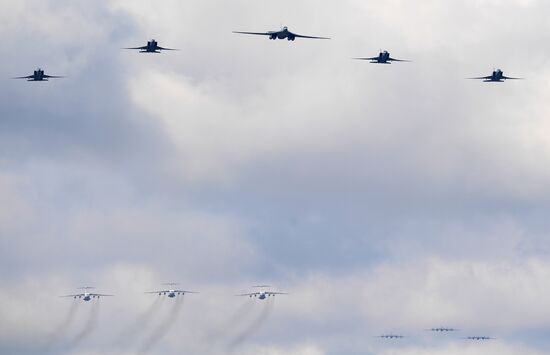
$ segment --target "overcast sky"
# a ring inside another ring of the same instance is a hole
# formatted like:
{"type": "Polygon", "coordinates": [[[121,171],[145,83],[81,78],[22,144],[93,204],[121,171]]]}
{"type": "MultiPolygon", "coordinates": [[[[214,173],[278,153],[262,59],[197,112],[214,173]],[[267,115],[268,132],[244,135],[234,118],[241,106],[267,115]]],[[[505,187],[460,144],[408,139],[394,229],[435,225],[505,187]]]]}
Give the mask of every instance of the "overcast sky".
{"type": "Polygon", "coordinates": [[[539,0],[345,0],[341,1],[161,0],[1,0],[0,24],[0,209],[0,353],[6,354],[128,355],[132,354],[405,355],[540,355],[548,353],[550,325],[550,52],[550,2],[539,0]],[[330,41],[296,39],[293,43],[231,33],[235,31],[275,31],[283,24],[299,34],[332,37],[330,41]],[[200,291],[179,304],[142,294],[165,282],[179,282],[181,288],[200,291]],[[291,294],[268,302],[251,302],[233,296],[261,282],[291,294]],[[57,297],[86,285],[96,286],[99,292],[117,294],[94,305],[57,297]],[[143,45],[150,39],[181,51],[151,55],[120,49],[143,45]],[[380,49],[413,62],[376,65],[350,58],[376,56],[380,49]],[[30,74],[38,67],[67,78],[37,83],[7,79],[30,74]],[[464,78],[488,75],[494,68],[524,80],[493,84],[464,78]],[[435,335],[423,330],[441,325],[461,329],[457,334],[435,335]],[[372,337],[389,333],[407,335],[404,340],[388,341],[372,337]],[[470,342],[460,337],[482,335],[498,338],[489,342],[470,342]]]}

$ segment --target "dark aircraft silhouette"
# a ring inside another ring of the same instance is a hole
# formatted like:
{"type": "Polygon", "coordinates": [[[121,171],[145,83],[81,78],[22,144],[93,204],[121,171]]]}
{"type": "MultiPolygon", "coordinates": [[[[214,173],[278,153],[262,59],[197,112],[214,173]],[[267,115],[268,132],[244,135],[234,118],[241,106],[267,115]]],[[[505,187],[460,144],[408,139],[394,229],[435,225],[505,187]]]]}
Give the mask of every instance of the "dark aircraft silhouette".
{"type": "Polygon", "coordinates": [[[46,75],[42,69],[38,68],[39,69],[34,70],[33,74],[28,76],[17,77],[11,78],[14,79],[27,79],[27,81],[48,81],[49,78],[63,78],[63,76],[56,76],[46,75]]]}
{"type": "Polygon", "coordinates": [[[479,79],[484,81],[485,82],[502,82],[505,80],[515,80],[524,79],[522,78],[517,78],[504,76],[504,74],[502,70],[498,69],[493,71],[493,72],[490,76],[478,77],[468,78],[471,79],[479,79]]]}
{"type": "Polygon", "coordinates": [[[464,338],[464,339],[471,340],[480,341],[487,340],[491,340],[495,339],[495,338],[484,336],[469,336],[464,338]]]}
{"type": "Polygon", "coordinates": [[[437,332],[452,332],[459,331],[459,329],[454,328],[438,327],[439,328],[435,328],[425,329],[426,331],[437,332]]]}
{"type": "Polygon", "coordinates": [[[124,49],[129,49],[140,50],[140,53],[159,53],[163,50],[177,50],[179,49],[166,48],[158,46],[158,42],[156,40],[152,39],[153,40],[148,41],[146,46],[139,47],[135,47],[123,48],[124,49]]]}
{"type": "Polygon", "coordinates": [[[406,337],[402,335],[387,334],[385,335],[383,335],[375,336],[379,338],[390,339],[401,339],[406,337]]]}
{"type": "Polygon", "coordinates": [[[407,60],[403,60],[392,58],[390,57],[390,53],[387,51],[381,51],[378,56],[374,57],[365,57],[355,58],[353,59],[364,60],[369,60],[371,64],[372,63],[381,64],[390,64],[394,61],[399,62],[410,62],[407,60]]]}
{"type": "Polygon", "coordinates": [[[320,39],[331,39],[324,37],[306,36],[293,33],[288,30],[288,27],[284,26],[280,31],[258,32],[251,32],[233,31],[233,33],[244,34],[258,35],[269,36],[269,39],[273,40],[278,39],[285,39],[285,38],[289,41],[293,41],[297,38],[320,39]]]}

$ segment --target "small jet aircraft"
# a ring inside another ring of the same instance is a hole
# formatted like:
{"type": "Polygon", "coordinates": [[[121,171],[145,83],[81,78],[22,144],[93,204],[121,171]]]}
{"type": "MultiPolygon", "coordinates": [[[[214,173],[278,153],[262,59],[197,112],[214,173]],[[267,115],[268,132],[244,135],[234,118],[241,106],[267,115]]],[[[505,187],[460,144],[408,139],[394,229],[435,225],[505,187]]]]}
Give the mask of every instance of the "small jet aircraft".
{"type": "MultiPolygon", "coordinates": [[[[263,291],[259,291],[250,293],[246,293],[237,295],[238,296],[245,296],[259,298],[257,299],[263,300],[269,297],[274,297],[277,295],[286,295],[289,293],[261,290],[263,291]]],[[[257,286],[251,286],[254,288],[268,288],[272,286],[267,285],[259,285],[257,286]]]]}
{"type": "Polygon", "coordinates": [[[380,335],[375,337],[386,339],[401,339],[406,337],[402,335],[388,334],[383,334],[385,335],[380,335]]]}
{"type": "Polygon", "coordinates": [[[394,61],[397,62],[408,62],[410,61],[406,60],[397,59],[390,57],[390,53],[387,51],[381,51],[378,56],[374,57],[363,57],[355,58],[353,59],[364,60],[369,60],[371,64],[372,63],[381,64],[392,64],[390,63],[394,61]]]}
{"type": "Polygon", "coordinates": [[[425,329],[426,331],[437,332],[452,332],[459,331],[459,329],[454,328],[438,327],[439,328],[435,328],[425,329]]]}
{"type": "Polygon", "coordinates": [[[86,290],[94,289],[94,287],[85,286],[87,287],[85,287],[81,287],[77,289],[80,289],[85,290],[83,293],[69,295],[59,296],[62,297],[72,297],[75,299],[81,299],[84,301],[90,301],[95,298],[99,299],[101,297],[110,297],[115,295],[103,294],[91,293],[86,290]]]}
{"type": "Polygon", "coordinates": [[[524,78],[522,78],[508,77],[504,75],[503,71],[499,69],[493,71],[491,75],[482,77],[478,77],[468,78],[469,79],[479,79],[484,81],[482,82],[502,82],[506,80],[520,80],[524,78]]]}
{"type": "MultiPolygon", "coordinates": [[[[152,294],[157,294],[160,296],[167,296],[170,298],[174,298],[177,296],[182,295],[182,296],[186,294],[187,293],[199,293],[197,292],[184,290],[180,290],[171,288],[172,289],[166,290],[150,291],[145,293],[152,294]]],[[[165,283],[161,285],[174,286],[179,285],[176,283],[165,283]]]]}
{"type": "Polygon", "coordinates": [[[324,37],[306,36],[293,33],[288,30],[288,27],[284,26],[281,30],[277,31],[259,32],[253,32],[233,31],[233,33],[243,34],[258,35],[268,36],[270,40],[282,39],[286,39],[289,41],[293,41],[297,38],[318,39],[329,39],[331,38],[324,37]]]}
{"type": "Polygon", "coordinates": [[[134,47],[124,48],[122,49],[127,49],[140,50],[139,54],[140,53],[161,53],[162,50],[179,50],[177,49],[167,48],[161,47],[159,46],[157,41],[153,39],[151,39],[151,40],[147,42],[147,45],[140,47],[134,47]]]}
{"type": "Polygon", "coordinates": [[[39,69],[34,70],[33,74],[28,76],[16,77],[10,78],[13,79],[27,79],[27,81],[48,81],[49,78],[63,78],[63,76],[55,76],[47,75],[45,74],[43,69],[37,68],[39,69]]]}
{"type": "Polygon", "coordinates": [[[491,340],[495,339],[495,338],[484,336],[469,336],[462,339],[470,340],[481,341],[487,340],[491,340]]]}

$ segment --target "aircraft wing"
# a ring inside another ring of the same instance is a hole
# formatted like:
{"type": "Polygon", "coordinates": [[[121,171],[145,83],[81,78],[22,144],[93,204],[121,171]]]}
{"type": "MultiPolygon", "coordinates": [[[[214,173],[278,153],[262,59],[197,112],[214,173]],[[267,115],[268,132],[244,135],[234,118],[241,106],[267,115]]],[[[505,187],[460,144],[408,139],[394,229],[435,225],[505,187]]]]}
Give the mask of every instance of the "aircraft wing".
{"type": "Polygon", "coordinates": [[[289,293],[281,292],[266,292],[266,294],[273,295],[286,295],[289,293]]]}
{"type": "Polygon", "coordinates": [[[276,33],[277,32],[249,32],[237,31],[233,31],[233,33],[243,34],[258,35],[262,35],[269,36],[276,33]]]}
{"type": "Polygon", "coordinates": [[[30,76],[15,77],[10,78],[12,79],[30,79],[34,77],[33,75],[29,75],[30,76]]]}
{"type": "Polygon", "coordinates": [[[149,47],[145,46],[140,46],[142,47],[132,47],[122,48],[125,49],[141,50],[145,50],[149,47]]]}
{"type": "Polygon", "coordinates": [[[47,75],[43,75],[44,78],[64,78],[64,76],[55,76],[47,75]]]}
{"type": "Polygon", "coordinates": [[[390,57],[391,58],[388,58],[389,61],[404,62],[411,62],[408,60],[395,59],[390,57]]]}
{"type": "Polygon", "coordinates": [[[176,50],[176,51],[180,49],[178,49],[166,48],[158,46],[157,47],[156,49],[161,50],[176,50]]]}
{"type": "Polygon", "coordinates": [[[236,295],[237,296],[253,296],[261,294],[258,292],[254,292],[252,293],[248,293],[236,295]]]}
{"type": "Polygon", "coordinates": [[[68,295],[58,296],[61,297],[80,297],[85,295],[83,294],[71,294],[73,295],[68,295]]]}
{"type": "Polygon", "coordinates": [[[105,294],[101,294],[93,293],[88,294],[91,296],[101,297],[99,296],[104,297],[114,296],[115,295],[105,294]]]}
{"type": "Polygon", "coordinates": [[[152,291],[144,292],[148,294],[163,293],[167,293],[171,291],[167,290],[160,290],[158,291],[152,291]]]}
{"type": "Polygon", "coordinates": [[[174,292],[179,293],[200,293],[195,291],[180,290],[174,290],[174,292]]]}
{"type": "Polygon", "coordinates": [[[289,33],[293,36],[297,38],[301,38],[314,39],[329,39],[331,38],[324,37],[308,36],[302,35],[291,33],[289,33]]]}
{"type": "Polygon", "coordinates": [[[492,76],[486,76],[482,77],[477,77],[467,78],[470,79],[478,79],[482,80],[481,79],[485,80],[492,79],[492,76]]]}
{"type": "Polygon", "coordinates": [[[511,80],[521,80],[525,78],[519,78],[511,77],[503,76],[502,79],[511,80]]]}
{"type": "Polygon", "coordinates": [[[354,58],[352,59],[363,60],[377,60],[380,58],[378,57],[357,57],[359,58],[354,58]]]}

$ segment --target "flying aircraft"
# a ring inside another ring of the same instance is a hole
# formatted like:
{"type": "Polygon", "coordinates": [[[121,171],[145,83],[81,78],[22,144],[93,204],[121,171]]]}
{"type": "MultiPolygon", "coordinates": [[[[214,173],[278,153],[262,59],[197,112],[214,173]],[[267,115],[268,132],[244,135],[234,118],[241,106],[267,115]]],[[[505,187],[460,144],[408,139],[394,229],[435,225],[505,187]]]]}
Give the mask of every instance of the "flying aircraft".
{"type": "Polygon", "coordinates": [[[519,80],[524,78],[522,78],[508,77],[504,75],[503,71],[499,69],[493,71],[491,75],[482,77],[478,77],[468,78],[469,79],[479,79],[484,81],[482,82],[502,82],[506,80],[519,80]]]}
{"type": "Polygon", "coordinates": [[[78,288],[79,289],[86,290],[82,293],[69,295],[59,296],[62,297],[72,297],[75,299],[81,299],[84,301],[90,301],[95,298],[99,299],[101,297],[108,297],[113,296],[115,295],[91,293],[87,291],[90,289],[94,289],[94,287],[87,286],[78,288]]]}
{"type": "Polygon", "coordinates": [[[401,339],[406,337],[402,335],[389,334],[385,334],[383,335],[375,336],[379,338],[390,339],[401,339]]]}
{"type": "Polygon", "coordinates": [[[426,331],[437,332],[452,332],[459,331],[459,329],[454,328],[438,327],[439,328],[435,328],[425,329],[426,331]]]}
{"type": "MultiPolygon", "coordinates": [[[[289,293],[262,290],[260,291],[255,292],[240,294],[236,296],[245,296],[259,298],[257,299],[263,300],[267,298],[268,297],[274,297],[277,295],[286,295],[289,293]]],[[[251,286],[254,288],[268,288],[272,286],[267,285],[259,285],[257,286],[251,286]]]]}
{"type": "Polygon", "coordinates": [[[481,341],[487,340],[491,340],[495,339],[495,338],[484,336],[469,336],[462,339],[470,340],[481,341]]]}
{"type": "Polygon", "coordinates": [[[122,49],[127,49],[140,50],[140,53],[159,53],[163,50],[179,50],[177,49],[167,48],[161,47],[159,46],[157,41],[153,39],[151,39],[151,40],[147,42],[147,45],[140,47],[134,47],[124,48],[122,49]]]}
{"type": "Polygon", "coordinates": [[[318,39],[329,39],[331,38],[324,37],[306,36],[293,33],[288,30],[288,27],[284,26],[281,30],[277,31],[259,32],[253,32],[233,31],[233,33],[243,34],[258,35],[268,36],[272,40],[281,39],[285,39],[285,38],[289,41],[293,41],[297,38],[318,39]]]}
{"type": "Polygon", "coordinates": [[[390,63],[394,61],[397,62],[408,62],[410,61],[406,60],[397,59],[390,57],[390,53],[387,51],[381,51],[378,56],[374,57],[363,57],[355,58],[353,59],[364,60],[369,60],[371,64],[372,63],[381,64],[392,64],[390,63]]]}
{"type": "Polygon", "coordinates": [[[48,81],[49,78],[63,78],[63,76],[55,76],[47,75],[45,74],[43,69],[37,68],[39,69],[34,70],[33,74],[28,76],[16,77],[11,78],[14,79],[27,79],[27,81],[48,81]]]}
{"type": "MultiPolygon", "coordinates": [[[[177,296],[182,295],[182,296],[186,294],[187,293],[199,293],[197,292],[184,290],[180,290],[172,288],[168,289],[170,290],[166,290],[150,291],[145,293],[153,294],[157,294],[160,296],[167,296],[170,298],[174,298],[177,296]]],[[[172,287],[178,285],[177,283],[165,283],[161,285],[165,285],[170,286],[172,287]]]]}

